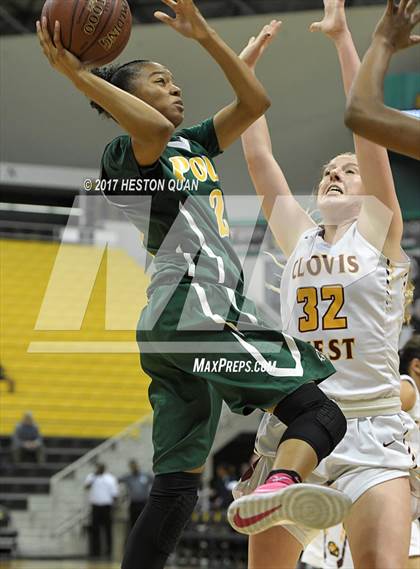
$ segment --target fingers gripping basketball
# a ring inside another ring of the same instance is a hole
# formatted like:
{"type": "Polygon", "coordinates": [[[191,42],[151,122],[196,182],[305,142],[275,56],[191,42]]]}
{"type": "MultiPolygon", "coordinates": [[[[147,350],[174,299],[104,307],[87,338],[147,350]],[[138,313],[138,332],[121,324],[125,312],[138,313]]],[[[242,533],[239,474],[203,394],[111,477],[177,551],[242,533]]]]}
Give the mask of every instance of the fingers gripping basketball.
{"type": "Polygon", "coordinates": [[[122,52],[126,45],[130,36],[132,20],[129,6],[126,0],[65,0],[47,0],[43,6],[42,16],[47,18],[48,30],[52,38],[54,34],[55,22],[60,21],[61,37],[62,45],[85,64],[103,65],[112,61],[122,52]]]}

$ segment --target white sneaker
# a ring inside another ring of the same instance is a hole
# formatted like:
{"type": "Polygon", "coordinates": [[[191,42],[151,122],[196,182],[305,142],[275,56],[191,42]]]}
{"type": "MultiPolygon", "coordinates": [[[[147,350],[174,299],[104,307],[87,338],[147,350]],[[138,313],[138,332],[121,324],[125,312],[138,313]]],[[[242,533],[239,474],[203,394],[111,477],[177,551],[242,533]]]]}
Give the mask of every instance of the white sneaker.
{"type": "Polygon", "coordinates": [[[290,524],[300,525],[314,529],[324,529],[341,523],[349,511],[352,504],[351,499],[342,492],[324,486],[294,482],[292,478],[279,472],[271,476],[251,494],[240,497],[231,504],[228,510],[228,520],[231,526],[238,532],[249,535],[260,533],[275,525],[290,524]]]}

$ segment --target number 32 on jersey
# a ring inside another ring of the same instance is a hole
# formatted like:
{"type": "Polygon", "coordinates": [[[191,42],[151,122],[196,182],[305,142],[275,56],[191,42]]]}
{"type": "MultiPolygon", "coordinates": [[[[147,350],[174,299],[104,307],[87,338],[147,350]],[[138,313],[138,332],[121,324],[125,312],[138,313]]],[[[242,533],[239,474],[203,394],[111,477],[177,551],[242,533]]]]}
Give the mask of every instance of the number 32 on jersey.
{"type": "Polygon", "coordinates": [[[321,326],[321,330],[338,330],[347,328],[347,317],[339,315],[344,303],[344,289],[342,285],[327,285],[318,290],[316,287],[305,287],[297,289],[297,302],[303,305],[303,310],[304,316],[299,318],[299,331],[303,333],[315,331],[321,326]],[[318,305],[320,300],[330,302],[325,312],[321,314],[318,305]]]}

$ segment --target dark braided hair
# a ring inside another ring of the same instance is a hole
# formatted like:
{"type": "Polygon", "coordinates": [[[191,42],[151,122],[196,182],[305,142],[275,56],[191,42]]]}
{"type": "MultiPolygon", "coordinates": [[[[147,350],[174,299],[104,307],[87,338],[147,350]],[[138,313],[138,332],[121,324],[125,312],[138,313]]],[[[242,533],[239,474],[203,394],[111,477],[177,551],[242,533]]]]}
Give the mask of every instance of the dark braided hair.
{"type": "MultiPolygon", "coordinates": [[[[116,86],[127,92],[131,92],[132,81],[136,78],[141,70],[142,66],[153,62],[149,60],[134,60],[132,61],[121,65],[115,64],[92,69],[91,72],[95,75],[116,86]]],[[[90,101],[91,107],[98,111],[99,114],[103,114],[108,118],[112,118],[109,113],[94,101],[90,101]]]]}
{"type": "Polygon", "coordinates": [[[408,374],[410,366],[412,360],[417,358],[420,359],[420,334],[414,334],[411,340],[407,342],[403,348],[399,353],[400,357],[400,373],[404,374],[408,374]]]}

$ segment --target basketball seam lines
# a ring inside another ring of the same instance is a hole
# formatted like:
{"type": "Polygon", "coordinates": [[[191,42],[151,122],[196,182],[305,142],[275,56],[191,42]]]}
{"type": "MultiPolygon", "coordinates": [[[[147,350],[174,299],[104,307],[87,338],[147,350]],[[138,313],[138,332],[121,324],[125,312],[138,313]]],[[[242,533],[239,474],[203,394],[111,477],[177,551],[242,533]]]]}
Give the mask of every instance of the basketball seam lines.
{"type": "Polygon", "coordinates": [[[95,37],[91,43],[87,46],[79,56],[80,59],[95,43],[96,43],[100,36],[102,34],[108,23],[114,14],[115,10],[118,5],[120,8],[123,3],[124,2],[121,3],[117,1],[113,5],[109,15],[103,26],[100,31],[96,30],[95,33],[95,37]]]}
{"type": "Polygon", "coordinates": [[[70,37],[69,46],[68,50],[71,51],[72,43],[72,39],[73,29],[74,25],[75,15],[77,11],[78,5],[78,1],[76,0],[76,2],[74,2],[72,16],[71,20],[70,37]]]}

